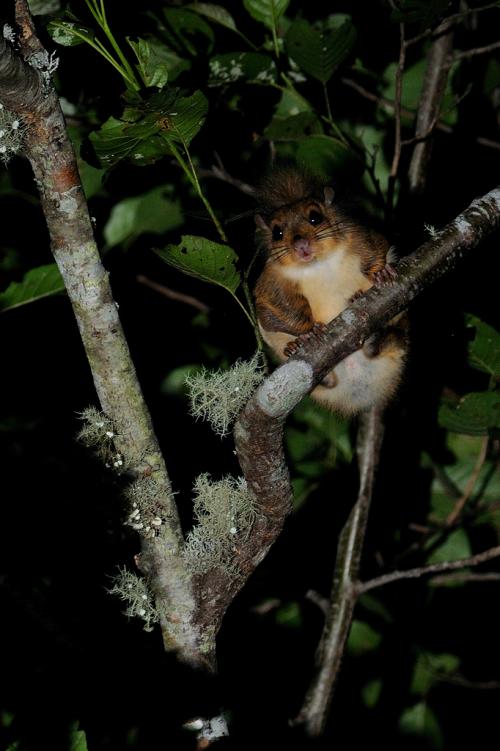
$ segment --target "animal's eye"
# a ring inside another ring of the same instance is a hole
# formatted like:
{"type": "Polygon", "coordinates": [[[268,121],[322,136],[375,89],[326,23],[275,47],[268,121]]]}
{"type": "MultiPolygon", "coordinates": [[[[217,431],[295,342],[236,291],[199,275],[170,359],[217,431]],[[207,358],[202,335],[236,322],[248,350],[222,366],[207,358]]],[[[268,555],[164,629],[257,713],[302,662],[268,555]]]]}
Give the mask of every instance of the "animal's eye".
{"type": "Polygon", "coordinates": [[[319,212],[315,210],[311,210],[309,214],[308,220],[311,225],[317,225],[321,223],[324,219],[323,215],[319,212]]]}
{"type": "Polygon", "coordinates": [[[283,231],[281,227],[275,224],[272,230],[272,237],[273,241],[278,241],[282,239],[283,237],[283,231]]]}

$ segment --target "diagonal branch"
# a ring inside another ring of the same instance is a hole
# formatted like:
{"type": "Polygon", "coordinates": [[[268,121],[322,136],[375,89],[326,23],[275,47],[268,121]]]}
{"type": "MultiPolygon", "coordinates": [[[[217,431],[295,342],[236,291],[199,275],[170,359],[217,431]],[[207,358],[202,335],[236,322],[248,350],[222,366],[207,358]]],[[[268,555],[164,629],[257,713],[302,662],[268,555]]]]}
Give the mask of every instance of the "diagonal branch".
{"type": "Polygon", "coordinates": [[[272,373],[259,388],[241,413],[235,428],[235,441],[240,464],[249,486],[255,495],[260,514],[252,533],[235,554],[236,564],[242,563],[242,576],[215,599],[205,598],[204,622],[218,624],[233,597],[256,566],[262,560],[280,532],[291,507],[292,490],[283,450],[283,426],[285,419],[298,402],[322,380],[328,372],[343,359],[361,347],[366,338],[407,307],[409,303],[441,276],[452,271],[457,263],[500,226],[500,187],[475,201],[460,215],[435,236],[398,264],[398,277],[392,285],[379,288],[373,287],[336,318],[319,334],[302,345],[296,354],[272,373]]]}

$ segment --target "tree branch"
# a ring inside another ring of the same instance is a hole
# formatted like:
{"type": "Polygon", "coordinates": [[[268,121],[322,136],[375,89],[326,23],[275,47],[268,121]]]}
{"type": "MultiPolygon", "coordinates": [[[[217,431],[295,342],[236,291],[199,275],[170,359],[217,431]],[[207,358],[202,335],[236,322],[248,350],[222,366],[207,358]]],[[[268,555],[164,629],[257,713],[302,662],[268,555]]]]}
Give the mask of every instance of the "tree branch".
{"type": "Polygon", "coordinates": [[[383,434],[382,414],[377,410],[373,409],[360,417],[357,444],[357,450],[360,478],[358,498],[340,534],[335,564],[332,591],[329,603],[327,616],[316,658],[316,672],[308,691],[302,708],[294,723],[304,725],[309,736],[318,736],[322,734],[326,723],[335,682],[338,675],[345,646],[349,634],[356,599],[353,595],[353,588],[357,580],[373,489],[375,473],[378,466],[383,434]]]}
{"type": "Polygon", "coordinates": [[[301,344],[297,353],[267,377],[243,410],[236,424],[234,434],[239,461],[248,484],[255,496],[258,509],[258,519],[248,539],[242,542],[235,554],[235,561],[242,572],[240,578],[227,581],[227,589],[223,588],[225,573],[213,570],[204,584],[206,592],[203,621],[218,625],[231,600],[247,578],[264,557],[278,535],[291,508],[292,489],[283,451],[283,425],[287,416],[300,400],[310,391],[344,358],[361,347],[366,338],[408,306],[410,302],[441,276],[452,271],[457,263],[500,226],[500,187],[475,201],[460,215],[435,236],[398,264],[398,277],[392,285],[372,288],[345,310],[315,337],[301,344]]]}
{"type": "Polygon", "coordinates": [[[427,64],[417,115],[415,134],[417,140],[411,160],[408,175],[410,194],[420,194],[424,191],[427,180],[427,170],[432,148],[432,139],[428,137],[439,119],[441,104],[446,86],[450,64],[450,55],[453,43],[453,24],[447,20],[438,27],[440,34],[432,43],[427,58],[427,64]],[[419,140],[425,135],[425,140],[419,140]]]}
{"type": "Polygon", "coordinates": [[[112,295],[108,277],[99,257],[71,143],[68,137],[58,99],[50,80],[50,71],[42,67],[46,54],[35,34],[26,0],[16,0],[16,19],[22,33],[20,39],[22,57],[15,52],[4,38],[0,36],[0,99],[9,110],[23,118],[26,125],[25,151],[33,170],[50,236],[52,251],[66,286],[90,365],[98,397],[104,411],[114,424],[117,450],[122,454],[128,473],[147,482],[157,505],[157,514],[162,523],[154,539],[141,538],[140,568],[147,576],[154,593],[166,649],[177,653],[180,659],[194,666],[207,665],[206,638],[195,625],[196,602],[190,574],[185,565],[181,553],[183,538],[168,475],[136,375],[112,295]]]}
{"type": "Polygon", "coordinates": [[[458,570],[472,566],[476,566],[500,556],[500,545],[492,548],[470,557],[452,561],[448,561],[400,571],[396,571],[377,577],[365,582],[359,582],[353,586],[356,597],[371,590],[396,581],[413,578],[419,578],[431,574],[458,570]]]}

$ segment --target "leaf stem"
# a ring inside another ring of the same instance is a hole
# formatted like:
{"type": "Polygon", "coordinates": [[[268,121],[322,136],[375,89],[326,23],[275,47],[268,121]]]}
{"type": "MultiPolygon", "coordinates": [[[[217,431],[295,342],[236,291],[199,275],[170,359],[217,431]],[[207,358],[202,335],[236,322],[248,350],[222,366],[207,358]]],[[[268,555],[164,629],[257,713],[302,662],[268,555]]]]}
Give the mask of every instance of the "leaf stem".
{"type": "Polygon", "coordinates": [[[187,146],[183,142],[183,145],[188,163],[187,164],[180,152],[171,139],[168,139],[168,143],[175,158],[183,170],[186,176],[202,201],[214,224],[219,235],[223,242],[227,242],[227,237],[222,226],[219,221],[212,207],[203,192],[197,176],[196,171],[191,159],[187,146]]]}

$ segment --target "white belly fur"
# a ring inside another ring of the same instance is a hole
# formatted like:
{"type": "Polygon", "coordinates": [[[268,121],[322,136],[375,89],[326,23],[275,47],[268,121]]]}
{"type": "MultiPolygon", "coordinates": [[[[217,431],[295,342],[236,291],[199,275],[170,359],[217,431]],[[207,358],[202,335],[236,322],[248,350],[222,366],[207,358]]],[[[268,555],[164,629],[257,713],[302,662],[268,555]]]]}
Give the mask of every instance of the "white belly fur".
{"type": "MultiPolygon", "coordinates": [[[[336,387],[328,388],[320,385],[310,394],[324,406],[348,415],[368,409],[375,405],[382,405],[389,400],[397,388],[404,365],[404,350],[392,348],[380,356],[368,359],[361,349],[350,355],[334,368],[338,381],[336,387]]],[[[360,270],[359,259],[353,254],[339,248],[326,259],[315,261],[300,267],[288,267],[282,270],[288,279],[297,283],[300,291],[310,303],[314,321],[327,323],[341,313],[349,304],[349,300],[356,291],[369,289],[372,285],[360,270]]],[[[262,332],[264,340],[278,353],[281,360],[285,360],[283,348],[296,337],[280,332],[262,332]]]]}

